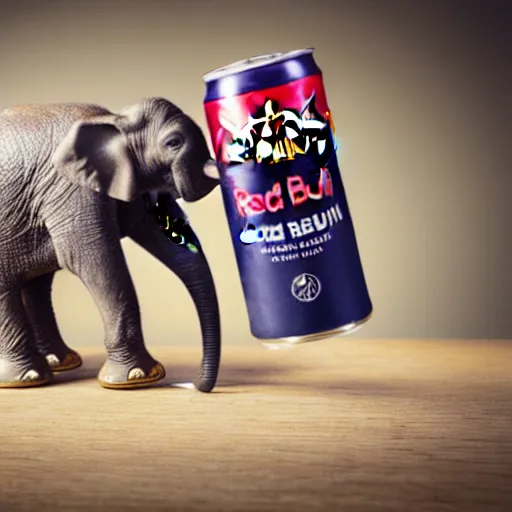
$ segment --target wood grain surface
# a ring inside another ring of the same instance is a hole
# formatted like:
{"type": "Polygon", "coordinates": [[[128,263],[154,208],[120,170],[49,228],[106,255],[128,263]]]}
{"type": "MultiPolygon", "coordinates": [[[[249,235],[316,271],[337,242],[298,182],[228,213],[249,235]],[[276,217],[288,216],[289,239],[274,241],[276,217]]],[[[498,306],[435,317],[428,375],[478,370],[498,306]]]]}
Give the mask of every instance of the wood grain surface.
{"type": "Polygon", "coordinates": [[[153,347],[151,352],[165,364],[169,376],[158,387],[128,391],[103,390],[94,379],[105,357],[101,349],[83,351],[85,362],[83,368],[57,378],[57,384],[39,389],[0,390],[0,512],[31,511],[308,511],[512,511],[512,341],[368,341],[345,339],[311,343],[287,351],[271,352],[260,347],[258,343],[224,347],[221,373],[217,388],[209,395],[174,385],[192,380],[201,358],[201,348],[153,347]]]}

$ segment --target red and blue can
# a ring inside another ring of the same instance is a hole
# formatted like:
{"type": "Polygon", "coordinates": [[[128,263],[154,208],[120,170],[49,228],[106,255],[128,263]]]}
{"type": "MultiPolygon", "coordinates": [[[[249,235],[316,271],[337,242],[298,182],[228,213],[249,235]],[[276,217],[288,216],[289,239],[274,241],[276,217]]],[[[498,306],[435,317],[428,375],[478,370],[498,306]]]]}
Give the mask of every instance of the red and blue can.
{"type": "Polygon", "coordinates": [[[334,127],[324,88],[322,73],[314,59],[312,48],[285,53],[259,56],[220,68],[205,75],[206,91],[204,107],[219,170],[222,195],[249,317],[251,333],[268,346],[316,340],[352,332],[369,318],[372,308],[351,217],[337,160],[334,127]]]}

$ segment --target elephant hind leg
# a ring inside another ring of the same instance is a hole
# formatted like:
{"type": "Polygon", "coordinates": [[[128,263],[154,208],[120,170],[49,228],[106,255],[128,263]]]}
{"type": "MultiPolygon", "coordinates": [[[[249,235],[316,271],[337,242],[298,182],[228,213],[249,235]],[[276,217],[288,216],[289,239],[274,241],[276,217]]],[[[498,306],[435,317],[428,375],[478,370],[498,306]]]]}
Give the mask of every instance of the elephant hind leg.
{"type": "Polygon", "coordinates": [[[20,289],[6,290],[0,292],[0,387],[20,388],[38,386],[51,383],[53,379],[51,368],[45,358],[39,353],[29,319],[24,308],[20,289]]]}
{"type": "Polygon", "coordinates": [[[24,284],[22,291],[23,302],[33,330],[38,350],[47,360],[54,373],[76,369],[82,365],[82,360],[79,354],[67,346],[62,337],[57,324],[52,304],[51,293],[54,273],[49,273],[33,279],[24,284]]]}

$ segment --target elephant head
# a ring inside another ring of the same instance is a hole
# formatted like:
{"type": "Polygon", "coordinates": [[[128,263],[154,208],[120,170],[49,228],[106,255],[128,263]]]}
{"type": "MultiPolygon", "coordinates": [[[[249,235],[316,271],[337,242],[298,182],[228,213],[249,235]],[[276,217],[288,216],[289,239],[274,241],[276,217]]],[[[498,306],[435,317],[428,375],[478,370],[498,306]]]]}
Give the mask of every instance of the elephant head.
{"type": "Polygon", "coordinates": [[[194,202],[207,195],[219,183],[205,138],[201,129],[192,119],[174,104],[162,98],[150,98],[127,107],[117,114],[91,115],[76,122],[60,143],[53,155],[53,164],[67,179],[88,186],[98,192],[103,192],[113,198],[128,202],[149,191],[169,192],[175,199],[182,198],[188,202],[194,202]]]}

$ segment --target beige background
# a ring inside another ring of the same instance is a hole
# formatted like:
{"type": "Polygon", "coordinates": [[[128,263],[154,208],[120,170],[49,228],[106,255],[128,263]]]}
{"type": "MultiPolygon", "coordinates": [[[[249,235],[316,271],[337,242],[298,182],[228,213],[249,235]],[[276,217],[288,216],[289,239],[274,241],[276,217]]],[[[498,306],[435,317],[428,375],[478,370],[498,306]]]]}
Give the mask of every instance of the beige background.
{"type": "MultiPolygon", "coordinates": [[[[190,1],[84,2],[2,0],[0,7],[0,109],[17,103],[75,101],[91,101],[116,109],[144,96],[163,95],[183,107],[206,129],[202,107],[204,87],[200,76],[215,67],[258,54],[315,46],[343,149],[339,156],[375,312],[367,326],[353,336],[362,338],[385,337],[512,338],[510,254],[510,104],[509,41],[505,40],[505,20],[498,17],[498,4],[491,2],[399,2],[379,1],[295,2],[280,0],[249,2],[190,1]]],[[[123,242],[139,295],[147,344],[199,344],[199,327],[190,299],[175,277],[130,241],[123,242]]],[[[253,344],[225,220],[219,189],[205,199],[185,207],[208,255],[218,287],[225,343],[253,344]]],[[[73,345],[102,345],[102,322],[92,300],[76,277],[62,271],[55,284],[55,306],[64,337],[73,345]]]]}

